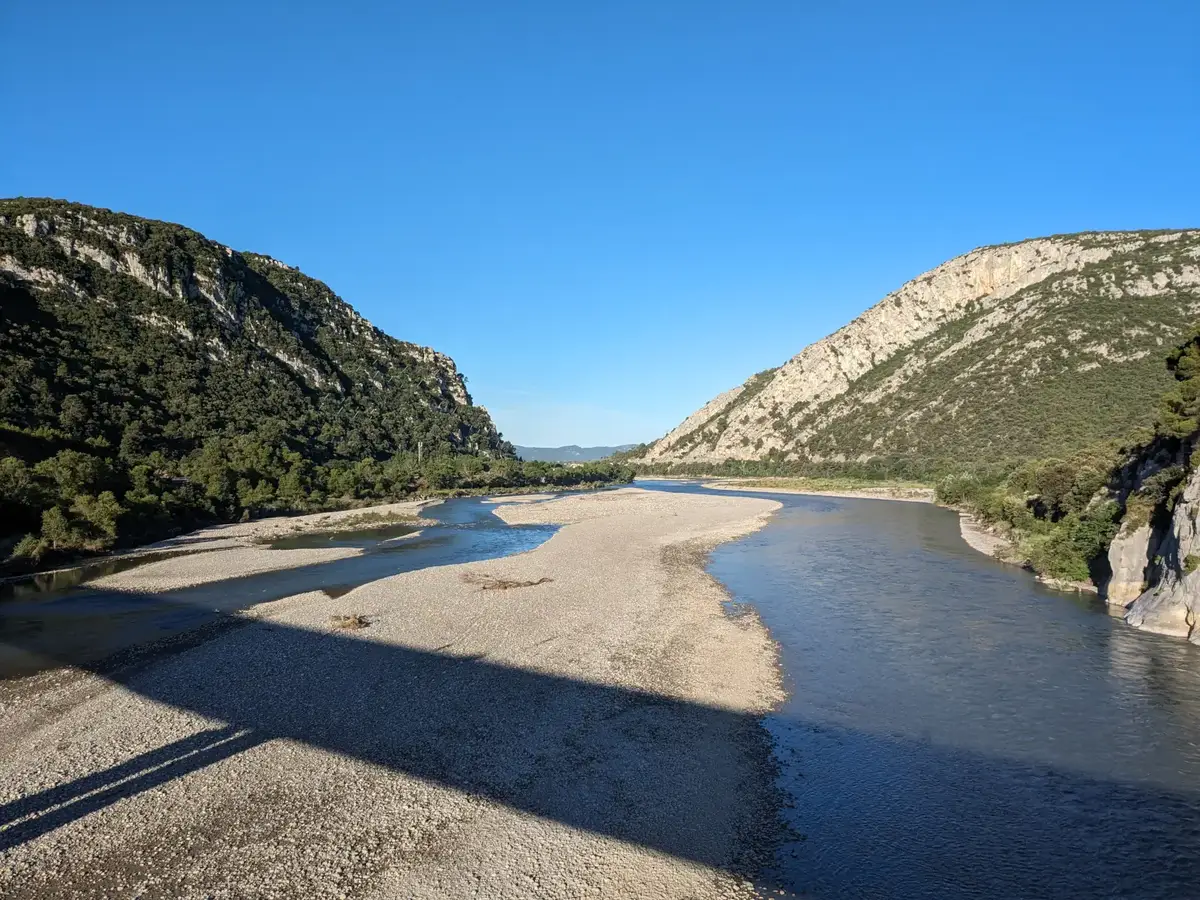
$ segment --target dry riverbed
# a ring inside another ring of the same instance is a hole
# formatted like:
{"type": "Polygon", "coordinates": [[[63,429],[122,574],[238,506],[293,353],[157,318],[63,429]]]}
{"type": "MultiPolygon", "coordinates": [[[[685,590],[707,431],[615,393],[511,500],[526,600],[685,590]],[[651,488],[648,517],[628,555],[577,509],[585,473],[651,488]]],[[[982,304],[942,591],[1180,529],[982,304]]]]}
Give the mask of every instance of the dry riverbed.
{"type": "MultiPolygon", "coordinates": [[[[501,560],[425,569],[375,581],[335,598],[315,592],[264,604],[211,640],[129,670],[79,677],[24,697],[0,722],[0,892],[4,897],[732,897],[753,895],[749,880],[777,833],[769,746],[757,719],[782,697],[774,646],[756,617],[723,614],[724,591],[701,568],[708,548],[759,528],[778,505],[768,500],[624,490],[499,505],[498,514],[511,523],[558,523],[564,527],[536,550],[501,560]]],[[[260,571],[282,552],[234,541],[184,579],[226,579],[231,571],[260,571]],[[263,553],[259,563],[238,554],[263,553]]],[[[169,559],[157,575],[123,582],[126,591],[175,584],[169,559]]]]}

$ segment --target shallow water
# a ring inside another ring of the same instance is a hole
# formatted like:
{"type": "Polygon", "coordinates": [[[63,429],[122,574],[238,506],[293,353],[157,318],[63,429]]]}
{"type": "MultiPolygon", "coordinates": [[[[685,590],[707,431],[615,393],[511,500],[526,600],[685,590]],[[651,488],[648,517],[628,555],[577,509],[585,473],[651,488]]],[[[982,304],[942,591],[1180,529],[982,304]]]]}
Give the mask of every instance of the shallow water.
{"type": "MultiPolygon", "coordinates": [[[[769,494],[785,505],[765,529],[713,552],[709,571],[728,587],[736,601],[755,607],[779,645],[791,696],[766,723],[776,742],[782,785],[791,799],[785,816],[797,835],[779,854],[776,882],[807,898],[1200,898],[1200,647],[1139,631],[1110,616],[1096,599],[1046,590],[1024,571],[988,560],[961,541],[955,513],[923,504],[769,494]]],[[[678,491],[705,490],[695,484],[639,482],[639,486],[678,491]]]]}
{"type": "MultiPolygon", "coordinates": [[[[228,614],[255,604],[318,589],[337,597],[360,585],[403,572],[429,567],[499,558],[534,548],[549,538],[557,528],[545,525],[509,526],[492,514],[493,506],[478,498],[461,498],[427,508],[421,515],[436,522],[414,537],[412,525],[390,525],[339,534],[298,535],[276,543],[290,547],[355,547],[364,551],[361,555],[273,572],[216,581],[195,587],[153,594],[114,591],[80,584],[81,577],[96,578],[111,573],[103,562],[86,568],[83,574],[61,573],[56,579],[32,579],[10,585],[0,599],[0,679],[21,676],[64,664],[91,664],[128,649],[181,634],[228,618],[228,614]]],[[[154,559],[121,561],[121,571],[154,559]]]]}

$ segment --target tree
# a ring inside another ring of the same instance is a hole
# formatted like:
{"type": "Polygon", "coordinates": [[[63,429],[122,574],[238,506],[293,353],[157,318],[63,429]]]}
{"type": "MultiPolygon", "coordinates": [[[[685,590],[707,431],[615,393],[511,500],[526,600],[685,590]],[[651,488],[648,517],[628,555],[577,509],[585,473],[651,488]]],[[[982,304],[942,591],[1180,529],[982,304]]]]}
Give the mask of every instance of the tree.
{"type": "Polygon", "coordinates": [[[62,401],[58,418],[63,431],[69,438],[80,439],[86,436],[86,429],[89,419],[89,413],[87,405],[78,395],[71,394],[66,396],[62,401]]]}
{"type": "Polygon", "coordinates": [[[34,468],[35,474],[53,482],[61,499],[69,502],[78,494],[93,492],[102,488],[111,477],[111,470],[105,461],[94,456],[70,449],[59,451],[56,455],[37,464],[34,468]]]}
{"type": "Polygon", "coordinates": [[[71,512],[79,516],[98,533],[110,539],[116,539],[118,532],[118,519],[124,511],[111,491],[105,491],[97,496],[85,494],[76,497],[71,507],[71,512]]]}

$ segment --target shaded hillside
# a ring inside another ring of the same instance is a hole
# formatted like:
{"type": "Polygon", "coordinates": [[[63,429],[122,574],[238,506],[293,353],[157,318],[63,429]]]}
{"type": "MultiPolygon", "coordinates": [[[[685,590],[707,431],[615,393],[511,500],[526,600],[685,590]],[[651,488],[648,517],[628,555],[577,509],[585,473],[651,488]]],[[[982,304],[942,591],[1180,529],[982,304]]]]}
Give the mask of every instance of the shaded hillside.
{"type": "Polygon", "coordinates": [[[1164,352],[1183,338],[1200,310],[1200,231],[1084,234],[1041,239],[973,251],[911,281],[833,335],[809,347],[780,368],[766,370],[710,403],[644,452],[645,463],[711,466],[733,459],[804,465],[902,459],[923,467],[1033,458],[1079,449],[1152,423],[1157,399],[1172,381],[1160,363],[1164,352]]]}

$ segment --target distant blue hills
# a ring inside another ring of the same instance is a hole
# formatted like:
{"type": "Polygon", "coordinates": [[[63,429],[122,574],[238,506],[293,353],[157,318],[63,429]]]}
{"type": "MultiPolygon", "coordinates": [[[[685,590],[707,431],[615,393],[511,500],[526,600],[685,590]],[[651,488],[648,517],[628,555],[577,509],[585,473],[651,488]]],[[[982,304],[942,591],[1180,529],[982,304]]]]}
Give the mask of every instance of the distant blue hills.
{"type": "Polygon", "coordinates": [[[549,448],[545,447],[529,447],[516,445],[515,449],[520,458],[527,461],[565,462],[585,462],[599,460],[616,453],[632,449],[636,444],[623,444],[625,445],[584,447],[573,445],[549,448]]]}

